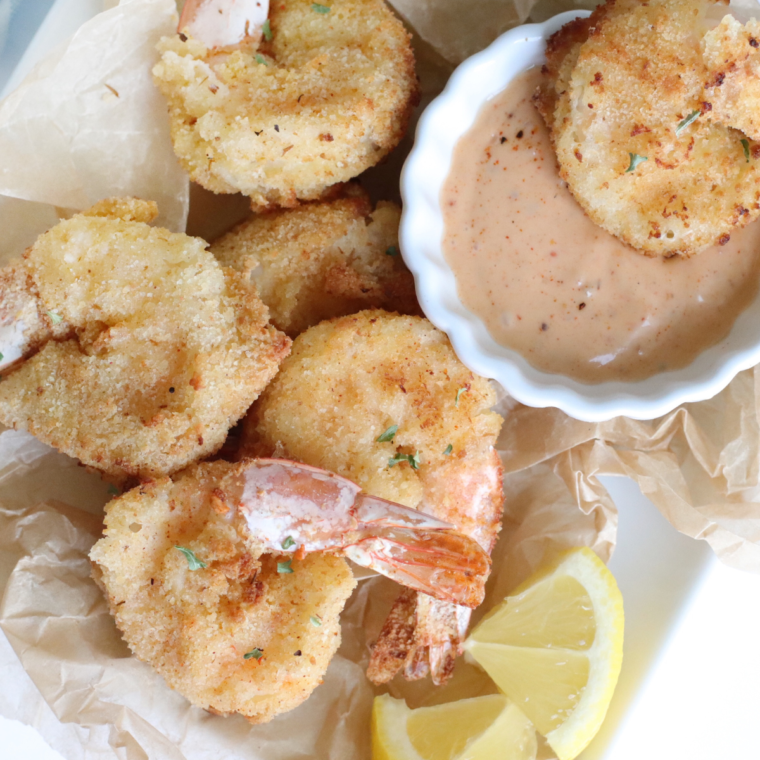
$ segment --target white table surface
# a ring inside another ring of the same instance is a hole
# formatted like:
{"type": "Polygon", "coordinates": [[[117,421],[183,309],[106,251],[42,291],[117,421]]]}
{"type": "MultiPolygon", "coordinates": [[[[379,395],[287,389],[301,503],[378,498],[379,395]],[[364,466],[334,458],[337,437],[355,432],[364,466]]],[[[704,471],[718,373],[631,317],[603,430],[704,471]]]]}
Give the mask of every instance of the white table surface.
{"type": "MultiPolygon", "coordinates": [[[[610,565],[623,593],[626,615],[624,658],[620,680],[607,719],[598,736],[581,757],[586,760],[750,760],[760,756],[755,730],[760,714],[760,577],[727,568],[719,563],[705,544],[686,538],[673,529],[630,479],[603,478],[620,510],[618,545],[610,565]]],[[[24,0],[12,19],[7,45],[0,52],[0,90],[19,81],[21,70],[10,80],[12,68],[20,62],[25,74],[53,37],[58,41],[102,5],[102,0],[58,0],[31,46],[29,42],[53,0],[24,0]]],[[[61,760],[32,727],[0,717],[0,760],[61,760]]]]}

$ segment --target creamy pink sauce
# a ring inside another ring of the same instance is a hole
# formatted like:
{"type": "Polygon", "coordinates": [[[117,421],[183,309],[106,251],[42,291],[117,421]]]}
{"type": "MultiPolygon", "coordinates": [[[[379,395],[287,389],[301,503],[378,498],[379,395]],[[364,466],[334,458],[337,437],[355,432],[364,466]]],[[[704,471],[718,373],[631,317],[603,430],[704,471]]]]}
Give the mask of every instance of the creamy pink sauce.
{"type": "Polygon", "coordinates": [[[709,249],[691,258],[652,258],[639,254],[590,221],[559,177],[547,129],[531,102],[541,72],[534,68],[519,76],[508,88],[483,106],[472,128],[459,140],[441,197],[445,226],[442,250],[457,279],[459,296],[466,307],[482,319],[495,340],[523,355],[535,368],[592,383],[615,380],[637,380],[688,365],[698,354],[727,335],[737,317],[756,296],[760,274],[760,224],[754,223],[734,234],[726,245],[709,249]]]}

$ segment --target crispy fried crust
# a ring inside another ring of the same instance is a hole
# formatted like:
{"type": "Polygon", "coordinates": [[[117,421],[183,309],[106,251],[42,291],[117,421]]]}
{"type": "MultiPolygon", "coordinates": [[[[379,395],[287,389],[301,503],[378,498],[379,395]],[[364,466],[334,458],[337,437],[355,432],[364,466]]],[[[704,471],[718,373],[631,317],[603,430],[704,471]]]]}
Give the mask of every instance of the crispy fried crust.
{"type": "MultiPolygon", "coordinates": [[[[426,489],[446,482],[445,469],[490,454],[503,419],[488,409],[496,399],[488,381],[472,373],[457,358],[446,336],[424,319],[370,310],[346,317],[326,321],[304,332],[294,341],[292,353],[245,420],[245,437],[251,453],[269,454],[275,451],[306,463],[328,469],[357,482],[367,493],[412,507],[420,507],[426,489]],[[389,468],[389,460],[398,453],[419,455],[422,465],[418,471],[405,462],[389,468]],[[399,427],[392,441],[376,441],[392,424],[399,427]],[[444,453],[451,444],[451,454],[444,453]]],[[[467,505],[451,504],[452,514],[465,511],[467,505]]],[[[464,513],[456,523],[461,530],[469,518],[464,513]]]]}
{"type": "Polygon", "coordinates": [[[46,232],[10,271],[18,283],[22,272],[38,312],[51,322],[48,333],[31,348],[41,348],[0,382],[0,422],[27,430],[50,445],[114,477],[154,477],[174,471],[219,449],[228,431],[272,377],[289,347],[289,340],[268,324],[268,311],[241,274],[220,266],[205,249],[204,241],[124,219],[148,219],[156,210],[149,204],[132,200],[98,205],[95,216],[77,215],[46,232]]]}
{"type": "Polygon", "coordinates": [[[400,209],[393,203],[380,203],[374,213],[366,194],[360,194],[334,201],[308,204],[296,209],[254,216],[213,244],[210,250],[221,263],[250,276],[261,298],[270,309],[271,321],[275,326],[293,337],[324,319],[353,313],[368,307],[384,307],[407,313],[419,313],[412,277],[398,254],[398,229],[400,209]]]}
{"type": "Polygon", "coordinates": [[[718,26],[706,34],[701,44],[707,69],[705,94],[712,107],[706,115],[712,120],[738,129],[753,140],[760,140],[760,21],[752,19],[744,26],[730,16],[726,16],[718,26]]]}
{"type": "Polygon", "coordinates": [[[166,38],[161,42],[162,59],[154,70],[155,81],[168,100],[174,150],[194,180],[213,192],[243,192],[259,205],[292,206],[301,200],[318,199],[330,185],[348,180],[381,160],[402,138],[419,94],[408,33],[382,0],[334,0],[327,15],[314,12],[311,0],[290,0],[270,5],[271,42],[264,42],[259,49],[235,50],[223,55],[211,52],[194,39],[166,38]]]}
{"type": "Polygon", "coordinates": [[[241,519],[229,519],[214,491],[217,481],[236,465],[219,462],[197,465],[173,478],[147,483],[112,501],[107,507],[105,535],[91,550],[95,578],[104,587],[112,615],[133,653],[159,671],[168,684],[194,704],[220,714],[240,713],[253,723],[263,723],[303,702],[320,682],[340,642],[339,615],[356,582],[345,560],[319,553],[292,560],[293,574],[277,573],[277,556],[261,555],[241,519]],[[207,567],[192,571],[177,545],[191,550],[207,567]],[[261,659],[243,656],[257,648],[263,652],[261,659]],[[316,627],[309,618],[316,615],[322,623],[316,627]]]}
{"type": "Polygon", "coordinates": [[[716,243],[726,243],[732,232],[760,216],[760,165],[746,159],[742,133],[700,116],[676,135],[677,126],[693,112],[708,113],[710,108],[705,89],[707,74],[700,47],[705,7],[703,0],[609,0],[588,21],[556,39],[547,71],[548,80],[538,100],[551,130],[561,174],[585,212],[599,225],[647,255],[690,255],[716,243]],[[631,171],[632,156],[647,158],[631,171]],[[557,98],[551,113],[551,95],[557,98]]]}

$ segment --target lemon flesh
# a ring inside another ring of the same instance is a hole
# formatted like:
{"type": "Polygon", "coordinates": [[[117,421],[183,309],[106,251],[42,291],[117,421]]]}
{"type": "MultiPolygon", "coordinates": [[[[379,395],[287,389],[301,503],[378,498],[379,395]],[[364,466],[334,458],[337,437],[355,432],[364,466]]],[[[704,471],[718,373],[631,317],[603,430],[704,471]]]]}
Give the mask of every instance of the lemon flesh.
{"type": "Polygon", "coordinates": [[[501,760],[535,760],[537,744],[535,730],[525,715],[502,695],[489,695],[436,706],[410,710],[404,701],[385,695],[375,698],[373,707],[372,730],[372,760],[501,760]]]}
{"type": "Polygon", "coordinates": [[[537,573],[498,606],[475,628],[465,644],[465,649],[493,679],[501,691],[524,712],[562,760],[573,760],[596,735],[608,708],[621,668],[624,618],[622,597],[612,574],[591,550],[584,548],[566,553],[555,563],[537,573]]]}

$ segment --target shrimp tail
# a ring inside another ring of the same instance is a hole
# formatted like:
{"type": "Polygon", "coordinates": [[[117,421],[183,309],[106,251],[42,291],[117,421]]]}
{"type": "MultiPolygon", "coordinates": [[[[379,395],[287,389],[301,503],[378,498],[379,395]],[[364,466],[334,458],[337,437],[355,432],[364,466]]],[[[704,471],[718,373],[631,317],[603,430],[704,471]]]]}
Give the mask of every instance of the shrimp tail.
{"type": "Polygon", "coordinates": [[[484,581],[490,569],[490,559],[484,550],[470,538],[451,530],[412,528],[394,526],[380,529],[376,528],[368,535],[343,548],[344,555],[360,565],[371,568],[403,585],[447,602],[476,608],[482,601],[484,596],[484,581]]]}
{"type": "Polygon", "coordinates": [[[376,684],[388,683],[402,669],[407,680],[419,680],[431,675],[434,684],[442,685],[451,677],[457,656],[461,653],[471,613],[469,608],[435,599],[427,595],[404,589],[397,598],[374,646],[367,671],[368,680],[376,684]]]}

